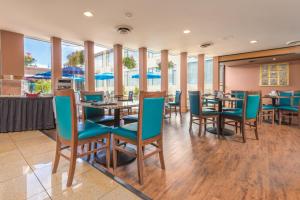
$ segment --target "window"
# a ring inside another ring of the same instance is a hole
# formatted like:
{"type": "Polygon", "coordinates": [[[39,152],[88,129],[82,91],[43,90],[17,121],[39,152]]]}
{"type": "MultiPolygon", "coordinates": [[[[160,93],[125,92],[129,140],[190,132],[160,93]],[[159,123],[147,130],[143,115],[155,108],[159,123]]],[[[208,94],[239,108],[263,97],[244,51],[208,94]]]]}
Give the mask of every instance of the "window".
{"type": "Polygon", "coordinates": [[[62,42],[62,65],[63,63],[62,72],[62,76],[65,78],[69,78],[73,79],[74,89],[76,91],[84,90],[84,85],[85,81],[84,76],[85,71],[84,62],[84,47],[81,45],[79,45],[67,42],[62,42]]]}
{"type": "Polygon", "coordinates": [[[180,55],[169,54],[168,59],[169,59],[168,68],[168,83],[169,81],[168,93],[171,95],[175,95],[176,91],[176,90],[180,90],[180,55]]]}
{"type": "Polygon", "coordinates": [[[24,37],[24,53],[25,51],[24,59],[24,63],[25,79],[22,86],[22,94],[27,93],[39,93],[39,92],[44,94],[51,93],[51,45],[49,41],[40,40],[28,37],[24,37]]]}
{"type": "Polygon", "coordinates": [[[160,67],[161,63],[161,54],[160,52],[156,52],[149,50],[147,52],[147,86],[148,91],[160,91],[161,89],[161,77],[160,79],[161,73],[160,67]]]}
{"type": "Polygon", "coordinates": [[[139,92],[139,68],[139,64],[138,51],[125,48],[123,48],[123,87],[124,87],[123,91],[124,95],[128,95],[129,90],[130,91],[133,91],[135,96],[137,96],[139,92]]]}
{"type": "Polygon", "coordinates": [[[205,76],[204,85],[204,89],[205,93],[212,93],[213,91],[213,61],[210,57],[209,59],[205,59],[204,78],[205,76]]]}
{"type": "Polygon", "coordinates": [[[94,54],[95,62],[95,87],[96,91],[103,91],[112,95],[113,95],[114,91],[114,72],[113,49],[111,48],[107,48],[99,45],[95,45],[94,47],[94,51],[95,55],[94,54]]]}
{"type": "Polygon", "coordinates": [[[187,65],[188,70],[187,75],[187,87],[188,91],[194,91],[198,90],[198,68],[197,57],[188,57],[188,67],[187,65]]]}

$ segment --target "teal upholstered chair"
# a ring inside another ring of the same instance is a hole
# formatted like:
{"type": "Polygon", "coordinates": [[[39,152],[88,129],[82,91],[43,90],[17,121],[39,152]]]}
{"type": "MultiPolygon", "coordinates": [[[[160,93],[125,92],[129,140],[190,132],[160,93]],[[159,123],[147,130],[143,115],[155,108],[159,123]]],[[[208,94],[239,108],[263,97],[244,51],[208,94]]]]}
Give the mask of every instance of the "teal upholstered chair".
{"type": "Polygon", "coordinates": [[[284,97],[287,96],[287,98],[280,98],[278,107],[277,107],[279,115],[279,124],[283,123],[282,122],[282,118],[284,117],[289,119],[289,123],[290,125],[294,117],[297,117],[298,121],[298,125],[300,126],[300,113],[299,109],[300,103],[300,91],[293,91],[295,92],[287,91],[280,91],[279,94],[284,97]]]}
{"type": "Polygon", "coordinates": [[[177,107],[179,108],[179,112],[180,116],[182,116],[181,109],[181,98],[182,92],[180,91],[176,91],[175,98],[174,102],[169,102],[168,104],[170,112],[170,117],[171,115],[172,110],[174,107],[175,113],[176,116],[177,114],[177,107]]]}
{"type": "MultiPolygon", "coordinates": [[[[201,135],[202,129],[202,123],[204,120],[204,133],[206,133],[206,127],[208,123],[208,121],[210,121],[215,125],[216,123],[218,128],[219,127],[218,123],[219,119],[219,114],[216,110],[208,109],[203,109],[202,105],[203,105],[200,91],[189,91],[190,112],[190,124],[189,128],[190,132],[192,129],[192,124],[194,123],[199,125],[199,136],[201,135]]],[[[217,130],[218,135],[219,137],[220,130],[217,130]]]]}
{"type": "Polygon", "coordinates": [[[109,167],[110,159],[110,128],[102,125],[97,124],[87,120],[81,124],[77,123],[77,114],[75,100],[74,91],[70,89],[66,90],[60,90],[56,91],[54,99],[55,103],[55,110],[57,130],[56,141],[56,152],[54,164],[52,172],[56,173],[58,167],[60,156],[67,158],[70,162],[67,184],[68,187],[72,185],[72,182],[75,170],[76,164],[76,159],[79,157],[83,157],[104,149],[106,149],[106,155],[107,167],[109,167]],[[101,143],[102,146],[91,151],[91,142],[98,142],[104,140],[102,139],[106,139],[106,144],[101,143]],[[83,153],[78,153],[77,150],[79,145],[84,145],[89,144],[89,150],[83,153]],[[70,146],[71,155],[70,157],[62,153],[63,147],[61,146],[70,146]]]}
{"type": "Polygon", "coordinates": [[[137,157],[138,171],[139,180],[140,184],[143,184],[143,165],[144,159],[148,158],[156,153],[159,153],[160,161],[162,169],[165,169],[163,154],[163,139],[162,135],[163,121],[164,104],[166,92],[141,92],[139,99],[139,113],[138,122],[133,123],[112,129],[113,139],[113,156],[114,170],[116,173],[117,157],[117,151],[124,151],[128,154],[132,154],[137,157]],[[132,144],[137,146],[137,149],[135,153],[127,152],[126,149],[122,148],[122,143],[118,143],[121,141],[132,144]],[[146,145],[151,145],[157,149],[149,153],[144,154],[144,149],[146,145]]]}
{"type": "Polygon", "coordinates": [[[258,134],[257,125],[258,127],[257,119],[261,104],[261,93],[260,91],[258,92],[244,92],[244,101],[243,105],[242,110],[238,110],[226,111],[222,112],[222,127],[224,127],[224,123],[226,119],[234,120],[240,124],[241,131],[243,139],[243,142],[246,142],[245,131],[245,126],[248,125],[255,127],[255,131],[256,139],[258,139],[258,134]]]}
{"type": "Polygon", "coordinates": [[[135,122],[139,121],[138,120],[138,114],[133,114],[131,115],[127,115],[122,118],[124,120],[125,124],[135,122]]]}
{"type": "MultiPolygon", "coordinates": [[[[243,107],[243,101],[236,101],[231,103],[235,103],[229,106],[231,107],[225,107],[221,109],[224,111],[231,111],[235,110],[235,111],[239,110],[241,111],[243,107]]],[[[244,99],[244,91],[240,91],[235,90],[231,91],[231,97],[237,98],[240,99],[244,99]]]]}
{"type": "MultiPolygon", "coordinates": [[[[105,115],[105,111],[104,109],[94,108],[85,107],[84,109],[83,107],[83,117],[84,119],[92,121],[96,123],[111,125],[112,124],[114,120],[114,116],[109,115],[105,115]]],[[[85,101],[93,101],[97,102],[105,100],[104,99],[104,92],[93,92],[81,91],[81,99],[85,101]]]]}

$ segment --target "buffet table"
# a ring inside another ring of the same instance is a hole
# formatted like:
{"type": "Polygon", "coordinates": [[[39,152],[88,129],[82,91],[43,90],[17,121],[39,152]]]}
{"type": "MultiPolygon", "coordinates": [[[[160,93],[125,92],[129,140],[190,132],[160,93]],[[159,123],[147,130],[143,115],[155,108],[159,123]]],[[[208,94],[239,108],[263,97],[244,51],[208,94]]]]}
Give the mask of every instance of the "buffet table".
{"type": "Polygon", "coordinates": [[[7,132],[27,131],[32,130],[40,130],[51,129],[55,128],[55,122],[53,110],[53,106],[52,101],[53,97],[38,97],[34,98],[10,96],[0,96],[0,133],[7,132]]]}

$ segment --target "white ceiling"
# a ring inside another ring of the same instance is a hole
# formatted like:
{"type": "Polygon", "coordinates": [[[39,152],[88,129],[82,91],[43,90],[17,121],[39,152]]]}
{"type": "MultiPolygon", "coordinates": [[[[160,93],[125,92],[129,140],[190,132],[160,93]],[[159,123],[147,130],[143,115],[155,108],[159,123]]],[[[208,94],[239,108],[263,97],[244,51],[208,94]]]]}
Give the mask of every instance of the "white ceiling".
{"type": "Polygon", "coordinates": [[[299,17],[300,0],[294,0],[0,0],[0,29],[4,29],[19,32],[26,35],[48,39],[51,36],[57,36],[69,41],[79,42],[86,40],[92,40],[100,44],[111,46],[116,43],[120,43],[129,48],[136,48],[145,46],[154,50],[168,49],[174,52],[186,51],[192,54],[205,53],[211,56],[222,55],[266,49],[283,47],[288,40],[300,40],[300,28],[299,17]],[[135,28],[130,35],[119,35],[114,28],[121,24],[127,24],[135,28]],[[202,50],[198,45],[208,41],[214,42],[214,46],[202,50]],[[81,14],[88,10],[94,13],[94,18],[87,18],[81,14]],[[129,19],[125,17],[125,12],[132,12],[133,17],[129,19]],[[186,35],[181,32],[185,29],[190,29],[191,33],[186,35]],[[258,44],[250,44],[249,40],[257,40],[258,44]]]}

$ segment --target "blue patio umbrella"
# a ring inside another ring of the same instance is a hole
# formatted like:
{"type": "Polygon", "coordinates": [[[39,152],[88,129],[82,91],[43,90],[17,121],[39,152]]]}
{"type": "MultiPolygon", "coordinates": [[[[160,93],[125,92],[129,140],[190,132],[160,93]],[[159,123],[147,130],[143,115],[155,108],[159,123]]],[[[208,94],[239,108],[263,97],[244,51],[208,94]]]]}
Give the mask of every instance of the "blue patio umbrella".
{"type": "Polygon", "coordinates": [[[105,73],[101,73],[95,74],[95,80],[109,80],[114,79],[114,75],[112,73],[106,72],[105,73]]]}
{"type": "Polygon", "coordinates": [[[84,70],[82,68],[74,66],[65,66],[67,67],[63,67],[62,72],[63,76],[66,75],[82,75],[84,74],[84,70]]]}
{"type": "MultiPolygon", "coordinates": [[[[147,79],[160,79],[161,77],[161,75],[159,74],[155,74],[151,72],[148,72],[147,75],[147,79]]],[[[130,77],[137,79],[141,77],[140,76],[139,74],[135,74],[130,77]]]]}

